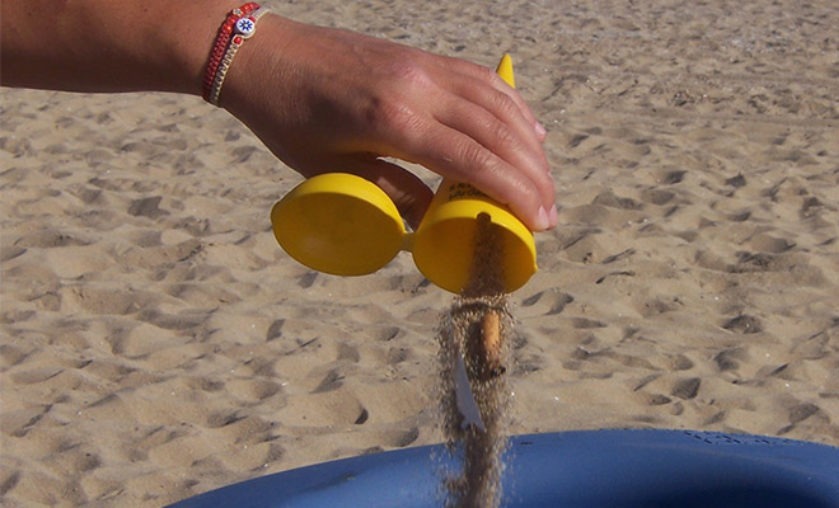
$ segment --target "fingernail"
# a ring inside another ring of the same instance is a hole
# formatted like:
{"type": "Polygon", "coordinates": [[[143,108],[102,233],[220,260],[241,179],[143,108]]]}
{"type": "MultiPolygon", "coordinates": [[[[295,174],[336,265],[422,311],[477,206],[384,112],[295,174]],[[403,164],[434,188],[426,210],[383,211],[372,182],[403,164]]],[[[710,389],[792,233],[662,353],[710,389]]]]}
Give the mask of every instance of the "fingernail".
{"type": "Polygon", "coordinates": [[[539,122],[537,121],[534,126],[537,135],[541,137],[546,135],[547,132],[545,127],[539,122]]]}
{"type": "Polygon", "coordinates": [[[558,223],[558,214],[556,206],[551,206],[549,212],[549,217],[550,227],[555,227],[558,223]]]}
{"type": "Polygon", "coordinates": [[[535,225],[537,231],[543,231],[547,229],[551,226],[550,221],[549,215],[544,207],[539,207],[537,219],[535,225]]]}

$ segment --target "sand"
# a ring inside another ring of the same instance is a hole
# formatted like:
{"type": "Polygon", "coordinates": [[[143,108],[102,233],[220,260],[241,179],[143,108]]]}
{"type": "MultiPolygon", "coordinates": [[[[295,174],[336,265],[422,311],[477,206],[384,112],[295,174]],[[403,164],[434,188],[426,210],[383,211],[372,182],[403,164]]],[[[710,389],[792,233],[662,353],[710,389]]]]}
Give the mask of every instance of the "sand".
{"type": "Polygon", "coordinates": [[[469,279],[450,308],[442,315],[438,333],[439,351],[439,399],[441,403],[441,423],[447,451],[458,467],[442,473],[445,489],[444,505],[460,508],[497,508],[503,498],[501,480],[504,469],[504,453],[507,448],[508,426],[510,415],[510,388],[506,371],[510,362],[510,346],[515,336],[515,329],[504,287],[505,269],[501,227],[493,223],[487,213],[477,215],[469,279]]]}
{"type": "MultiPolygon", "coordinates": [[[[561,205],[559,228],[537,236],[540,271],[509,299],[518,334],[507,373],[511,391],[511,433],[603,428],[674,428],[756,433],[839,445],[839,12],[831,0],[793,6],[769,2],[564,3],[546,0],[511,2],[320,1],[268,3],[299,20],[349,28],[494,66],[502,51],[512,52],[520,89],[550,132],[546,143],[561,205]]],[[[373,276],[342,278],[313,273],[285,256],[270,234],[269,208],[300,179],[269,154],[237,121],[194,98],[162,94],[86,95],[2,89],[0,95],[0,224],[2,228],[0,491],[3,505],[157,506],[249,478],[340,457],[440,442],[434,328],[453,296],[426,283],[405,254],[373,276]]]]}

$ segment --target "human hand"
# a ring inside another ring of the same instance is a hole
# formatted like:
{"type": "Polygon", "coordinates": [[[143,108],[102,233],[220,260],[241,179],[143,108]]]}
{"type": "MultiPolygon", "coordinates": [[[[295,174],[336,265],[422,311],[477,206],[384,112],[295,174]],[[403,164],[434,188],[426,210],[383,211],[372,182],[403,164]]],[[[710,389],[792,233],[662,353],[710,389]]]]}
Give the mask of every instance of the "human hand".
{"type": "Polygon", "coordinates": [[[306,177],[330,171],[352,172],[378,184],[394,201],[408,222],[417,227],[433,194],[418,177],[382,156],[418,163],[442,176],[470,183],[494,199],[509,206],[532,230],[544,230],[557,224],[553,184],[542,145],[546,133],[518,93],[502,81],[491,69],[348,31],[316,27],[269,15],[261,19],[257,35],[242,47],[228,77],[219,103],[250,127],[279,158],[306,177]]]}

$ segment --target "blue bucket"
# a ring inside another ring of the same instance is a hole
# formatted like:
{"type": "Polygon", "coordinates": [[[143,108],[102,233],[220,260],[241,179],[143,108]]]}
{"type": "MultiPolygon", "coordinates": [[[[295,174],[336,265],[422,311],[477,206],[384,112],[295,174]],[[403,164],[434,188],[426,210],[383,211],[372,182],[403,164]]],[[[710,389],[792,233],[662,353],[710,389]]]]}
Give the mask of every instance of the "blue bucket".
{"type": "MultiPolygon", "coordinates": [[[[504,459],[502,507],[614,508],[667,507],[691,508],[776,507],[839,508],[839,447],[772,437],[705,432],[666,430],[599,430],[513,436],[504,459]]],[[[178,502],[173,508],[265,507],[442,507],[441,470],[453,468],[454,460],[442,445],[397,450],[323,463],[242,482],[178,502]]]]}

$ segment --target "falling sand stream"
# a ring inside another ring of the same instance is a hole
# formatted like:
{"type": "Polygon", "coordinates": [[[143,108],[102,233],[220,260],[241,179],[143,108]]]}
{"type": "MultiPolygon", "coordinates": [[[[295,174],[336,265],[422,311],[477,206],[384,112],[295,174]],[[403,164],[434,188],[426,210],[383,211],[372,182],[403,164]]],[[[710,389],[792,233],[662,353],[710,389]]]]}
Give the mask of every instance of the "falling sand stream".
{"type": "Polygon", "coordinates": [[[441,318],[438,334],[443,428],[449,451],[457,457],[460,470],[448,472],[444,481],[447,506],[466,507],[494,507],[499,505],[501,497],[500,481],[503,465],[501,458],[507,442],[505,433],[509,391],[507,384],[506,368],[513,323],[503,288],[500,258],[502,254],[498,235],[488,216],[482,214],[478,219],[475,254],[469,283],[441,318]]]}

